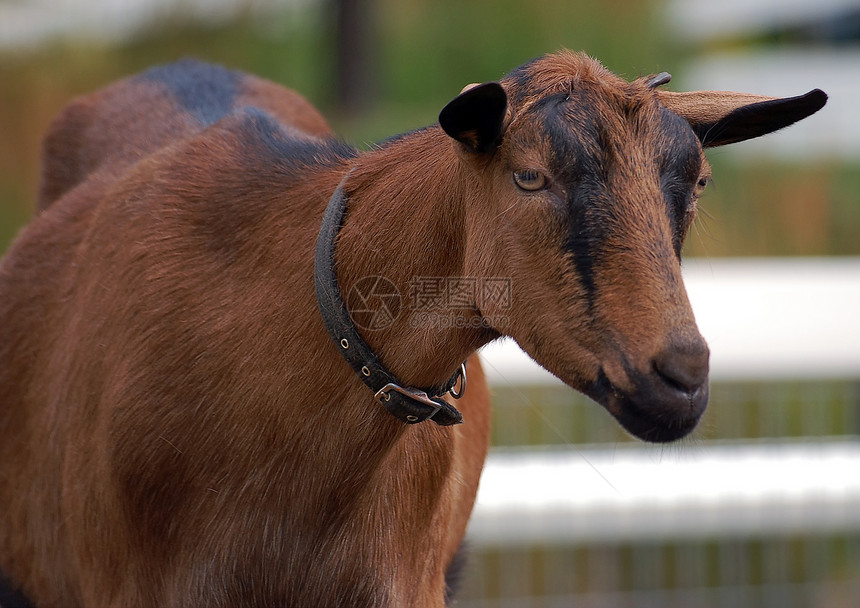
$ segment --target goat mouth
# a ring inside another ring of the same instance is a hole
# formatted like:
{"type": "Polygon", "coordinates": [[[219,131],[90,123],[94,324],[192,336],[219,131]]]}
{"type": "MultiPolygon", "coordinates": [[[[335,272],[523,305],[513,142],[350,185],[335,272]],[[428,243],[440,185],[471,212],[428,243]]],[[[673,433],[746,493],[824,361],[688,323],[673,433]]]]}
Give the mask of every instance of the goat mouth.
{"type": "Polygon", "coordinates": [[[659,377],[651,374],[633,378],[633,390],[622,390],[612,384],[601,369],[596,381],[584,392],[607,410],[627,432],[644,441],[658,443],[664,443],[678,440],[688,435],[697,425],[707,405],[709,397],[709,388],[707,381],[692,391],[685,390],[662,381],[659,377]]]}

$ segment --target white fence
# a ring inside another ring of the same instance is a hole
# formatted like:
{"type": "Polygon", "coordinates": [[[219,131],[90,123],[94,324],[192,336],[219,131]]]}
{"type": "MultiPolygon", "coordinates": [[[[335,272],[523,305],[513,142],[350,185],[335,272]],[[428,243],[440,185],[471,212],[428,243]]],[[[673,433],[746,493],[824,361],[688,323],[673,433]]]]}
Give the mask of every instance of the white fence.
{"type": "Polygon", "coordinates": [[[469,532],[471,541],[481,545],[506,545],[633,541],[778,534],[821,533],[860,529],[860,442],[837,441],[824,443],[791,443],[748,445],[684,446],[669,450],[626,447],[533,451],[507,450],[493,453],[482,476],[480,495],[469,532]]]}

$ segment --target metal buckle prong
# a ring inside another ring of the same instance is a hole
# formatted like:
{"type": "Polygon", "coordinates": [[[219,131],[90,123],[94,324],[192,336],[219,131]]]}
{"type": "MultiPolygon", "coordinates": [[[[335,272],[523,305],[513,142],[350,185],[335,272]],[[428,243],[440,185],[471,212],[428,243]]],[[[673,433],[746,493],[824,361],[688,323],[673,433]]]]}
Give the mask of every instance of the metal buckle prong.
{"type": "Polygon", "coordinates": [[[395,383],[388,383],[375,393],[375,398],[383,404],[390,400],[390,392],[394,391],[401,394],[406,397],[430,407],[433,408],[433,412],[425,418],[432,418],[442,407],[430,398],[424,391],[408,388],[404,388],[395,383]]]}

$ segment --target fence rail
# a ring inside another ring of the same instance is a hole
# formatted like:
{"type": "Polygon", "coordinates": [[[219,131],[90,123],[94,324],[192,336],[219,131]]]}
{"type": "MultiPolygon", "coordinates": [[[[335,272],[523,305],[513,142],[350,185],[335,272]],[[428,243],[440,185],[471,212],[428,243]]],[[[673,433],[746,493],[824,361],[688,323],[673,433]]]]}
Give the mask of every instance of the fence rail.
{"type": "Polygon", "coordinates": [[[626,446],[545,450],[503,450],[492,453],[486,464],[469,535],[473,544],[502,545],[662,540],[770,534],[827,533],[843,530],[860,531],[860,443],[840,440],[818,443],[808,442],[702,445],[669,449],[626,446]]]}

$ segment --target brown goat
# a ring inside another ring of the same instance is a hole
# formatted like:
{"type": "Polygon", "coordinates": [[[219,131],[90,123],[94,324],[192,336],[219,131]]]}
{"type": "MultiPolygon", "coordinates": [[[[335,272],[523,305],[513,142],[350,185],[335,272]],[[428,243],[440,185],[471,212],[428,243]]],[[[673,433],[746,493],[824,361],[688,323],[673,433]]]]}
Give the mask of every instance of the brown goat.
{"type": "Polygon", "coordinates": [[[447,573],[464,535],[488,443],[489,399],[475,349],[502,335],[510,335],[542,365],[607,408],[628,431],[646,440],[669,441],[691,432],[707,403],[708,350],[696,327],[680,276],[680,249],[709,173],[702,148],[739,141],[777,130],[820,109],[827,97],[819,91],[784,100],[731,93],[657,91],[663,77],[624,81],[583,55],[563,52],[528,63],[501,81],[470,87],[443,109],[439,124],[399,136],[361,153],[333,139],[323,118],[297,94],[253,77],[190,61],[154,69],[72,103],[53,124],[46,139],[39,214],[15,242],[0,269],[0,571],[38,607],[444,606],[447,573]],[[394,294],[414,294],[419,278],[473,285],[500,279],[509,291],[495,298],[464,290],[444,303],[459,322],[429,323],[402,300],[386,323],[362,325],[361,336],[393,375],[410,386],[442,386],[468,358],[468,391],[458,402],[464,425],[405,424],[388,414],[342,357],[322,320],[315,294],[314,251],[325,208],[340,182],[348,210],[336,242],[336,271],[342,294],[355,294],[367,277],[383,277],[394,294]]]}

